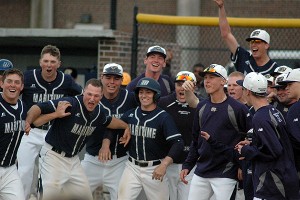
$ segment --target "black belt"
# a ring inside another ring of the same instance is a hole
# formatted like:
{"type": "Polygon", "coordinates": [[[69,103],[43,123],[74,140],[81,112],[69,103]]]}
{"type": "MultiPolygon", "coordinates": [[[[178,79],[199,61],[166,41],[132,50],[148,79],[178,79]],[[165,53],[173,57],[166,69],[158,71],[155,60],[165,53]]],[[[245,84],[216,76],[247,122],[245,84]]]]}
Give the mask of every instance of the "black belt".
{"type": "MultiPolygon", "coordinates": [[[[126,156],[126,154],[118,155],[119,154],[117,154],[111,155],[112,159],[115,155],[117,157],[115,158],[120,158],[126,156]]],[[[93,156],[97,156],[100,154],[91,153],[87,152],[89,155],[93,156]]]]}
{"type": "Polygon", "coordinates": [[[54,147],[52,147],[51,150],[57,153],[62,155],[64,157],[69,157],[67,158],[73,157],[73,155],[65,152],[61,150],[57,149],[54,147]]]}
{"type": "Polygon", "coordinates": [[[48,124],[47,124],[37,127],[36,128],[44,130],[48,130],[50,127],[50,125],[48,124]]]}
{"type": "Polygon", "coordinates": [[[133,159],[135,158],[129,157],[128,160],[134,164],[139,166],[142,167],[155,166],[161,164],[161,161],[160,160],[150,161],[140,161],[133,159]]]}

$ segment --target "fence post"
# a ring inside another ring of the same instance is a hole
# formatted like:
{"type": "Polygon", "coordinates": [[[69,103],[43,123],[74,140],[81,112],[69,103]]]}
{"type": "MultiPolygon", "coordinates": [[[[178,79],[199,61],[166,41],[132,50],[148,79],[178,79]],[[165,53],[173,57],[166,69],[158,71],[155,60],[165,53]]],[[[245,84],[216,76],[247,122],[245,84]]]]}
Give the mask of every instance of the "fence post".
{"type": "Polygon", "coordinates": [[[137,62],[138,44],[138,27],[137,18],[138,8],[135,4],[134,8],[133,19],[133,27],[132,40],[131,57],[131,70],[130,75],[131,73],[131,77],[133,80],[136,76],[137,70],[137,62]]]}

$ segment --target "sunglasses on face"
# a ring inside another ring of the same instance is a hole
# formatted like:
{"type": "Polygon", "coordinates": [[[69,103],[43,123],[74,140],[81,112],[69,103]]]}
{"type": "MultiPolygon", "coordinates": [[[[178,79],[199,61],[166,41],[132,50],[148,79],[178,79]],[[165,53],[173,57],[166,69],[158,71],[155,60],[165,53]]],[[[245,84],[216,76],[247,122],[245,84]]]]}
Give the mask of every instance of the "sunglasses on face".
{"type": "Polygon", "coordinates": [[[176,81],[184,81],[189,80],[190,81],[194,81],[193,78],[187,75],[180,75],[176,77],[176,81]]]}
{"type": "Polygon", "coordinates": [[[260,40],[252,40],[248,42],[251,44],[260,44],[264,41],[260,40]]]}

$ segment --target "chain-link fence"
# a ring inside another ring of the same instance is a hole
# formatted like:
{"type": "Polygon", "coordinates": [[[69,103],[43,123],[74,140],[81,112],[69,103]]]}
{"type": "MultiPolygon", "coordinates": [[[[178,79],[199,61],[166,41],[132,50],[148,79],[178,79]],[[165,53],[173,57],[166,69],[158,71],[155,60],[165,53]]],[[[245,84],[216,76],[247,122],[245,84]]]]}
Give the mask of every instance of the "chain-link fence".
{"type": "MultiPolygon", "coordinates": [[[[171,71],[174,76],[179,70],[192,70],[192,66],[197,63],[203,63],[206,67],[210,64],[215,63],[225,66],[231,65],[230,58],[230,52],[227,48],[221,37],[218,25],[210,26],[173,25],[144,23],[139,22],[138,27],[139,38],[138,43],[138,74],[145,70],[140,65],[148,47],[155,44],[160,45],[173,52],[174,55],[171,64],[172,68],[171,71]]],[[[268,27],[263,29],[270,33],[271,38],[269,54],[272,59],[276,61],[280,65],[286,65],[294,68],[299,67],[300,51],[300,38],[296,35],[299,35],[300,28],[282,28],[268,27]]],[[[231,26],[232,32],[241,46],[247,49],[249,48],[249,44],[245,40],[256,27],[237,27],[231,26]]],[[[277,24],[277,26],[282,26],[282,24],[277,24]]],[[[186,25],[189,22],[185,22],[186,25]]]]}

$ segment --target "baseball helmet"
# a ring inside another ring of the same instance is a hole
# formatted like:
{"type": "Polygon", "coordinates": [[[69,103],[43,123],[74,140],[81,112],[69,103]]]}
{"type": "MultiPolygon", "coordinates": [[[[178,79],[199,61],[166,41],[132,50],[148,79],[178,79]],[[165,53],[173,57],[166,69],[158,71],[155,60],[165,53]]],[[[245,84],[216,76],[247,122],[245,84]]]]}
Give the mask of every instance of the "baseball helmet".
{"type": "Polygon", "coordinates": [[[159,99],[161,95],[161,93],[160,84],[155,80],[151,78],[143,77],[145,78],[140,79],[137,84],[135,88],[135,95],[138,103],[139,101],[138,93],[140,88],[146,88],[155,92],[154,98],[154,102],[157,102],[159,99]]]}
{"type": "Polygon", "coordinates": [[[0,71],[3,71],[8,69],[12,69],[13,67],[13,66],[12,62],[6,59],[0,59],[0,71]]]}

